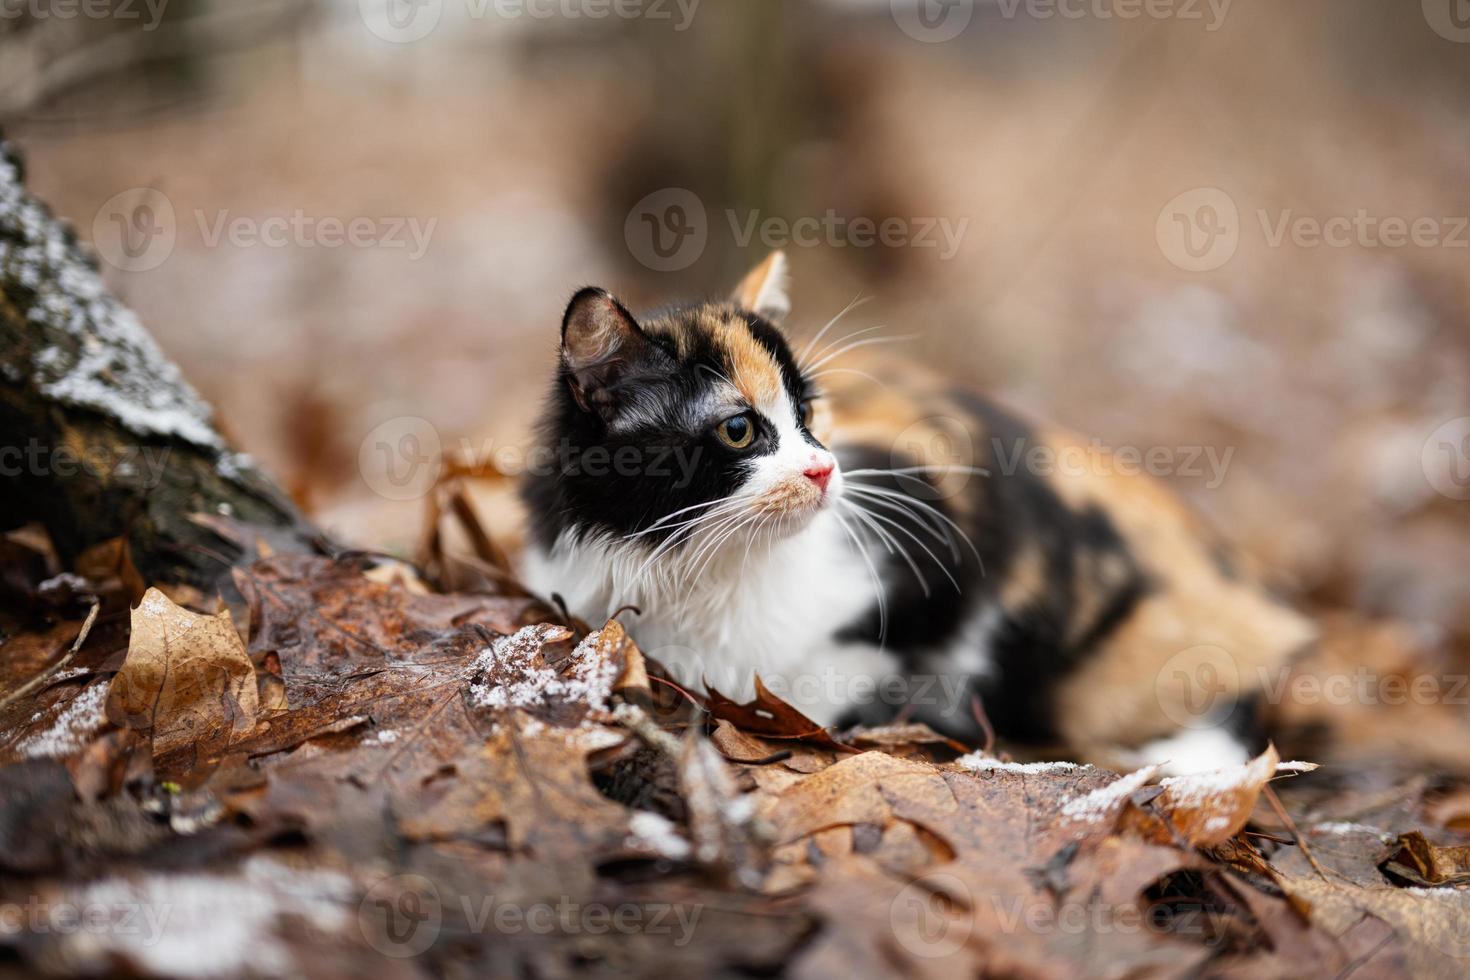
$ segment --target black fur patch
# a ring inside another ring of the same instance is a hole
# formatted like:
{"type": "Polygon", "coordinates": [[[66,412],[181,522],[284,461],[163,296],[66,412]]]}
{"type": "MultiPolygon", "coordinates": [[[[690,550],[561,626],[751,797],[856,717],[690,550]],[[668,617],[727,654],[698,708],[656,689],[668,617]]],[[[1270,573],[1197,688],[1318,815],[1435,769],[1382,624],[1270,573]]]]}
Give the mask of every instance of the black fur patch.
{"type": "MultiPolygon", "coordinates": [[[[771,353],[781,372],[781,383],[798,405],[806,384],[781,334],[761,319],[717,303],[664,308],[635,318],[646,330],[657,364],[629,365],[603,402],[614,406],[608,418],[583,406],[564,366],[558,369],[539,426],[539,448],[520,490],[531,516],[531,534],[546,549],[563,533],[627,535],[647,529],[674,512],[727,498],[747,480],[751,459],[775,451],[780,441],[774,424],[757,413],[758,440],[747,450],[732,450],[715,436],[714,427],[723,419],[708,407],[711,395],[732,371],[730,356],[715,337],[698,325],[713,310],[726,322],[744,323],[758,343],[771,353]]],[[[703,512],[691,510],[648,536],[657,542],[675,531],[679,522],[703,512]]]]}

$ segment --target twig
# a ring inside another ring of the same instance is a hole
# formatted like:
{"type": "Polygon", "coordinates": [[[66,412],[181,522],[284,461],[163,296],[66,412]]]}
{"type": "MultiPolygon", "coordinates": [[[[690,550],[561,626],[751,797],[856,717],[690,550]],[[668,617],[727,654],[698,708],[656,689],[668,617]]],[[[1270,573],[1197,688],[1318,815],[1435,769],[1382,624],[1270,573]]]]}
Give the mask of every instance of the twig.
{"type": "Polygon", "coordinates": [[[100,610],[100,600],[93,603],[77,637],[69,650],[64,656],[10,694],[0,700],[0,709],[5,708],[18,699],[27,695],[42,686],[47,679],[71,662],[88,636],[100,610]]]}
{"type": "Polygon", "coordinates": [[[660,683],[674,689],[699,711],[708,713],[708,708],[703,705],[692,693],[673,681],[650,673],[649,678],[650,681],[660,683]]]}
{"type": "Polygon", "coordinates": [[[1271,786],[1267,784],[1263,786],[1263,794],[1277,816],[1286,827],[1296,845],[1322,880],[1331,883],[1325,870],[1319,863],[1302,837],[1294,821],[1289,815],[1271,786]]]}
{"type": "Polygon", "coordinates": [[[792,757],[794,753],[789,749],[783,749],[767,756],[755,759],[744,759],[726,756],[729,761],[752,766],[762,766],[784,761],[792,757]]]}
{"type": "Polygon", "coordinates": [[[986,755],[991,755],[997,737],[983,705],[983,701],[977,693],[972,693],[970,706],[972,714],[977,722],[981,727],[985,737],[985,741],[982,747],[982,752],[986,755]]]}
{"type": "Polygon", "coordinates": [[[672,758],[678,759],[683,745],[679,738],[662,729],[641,707],[628,702],[624,702],[617,705],[613,712],[614,719],[635,734],[651,747],[663,752],[672,758]]]}

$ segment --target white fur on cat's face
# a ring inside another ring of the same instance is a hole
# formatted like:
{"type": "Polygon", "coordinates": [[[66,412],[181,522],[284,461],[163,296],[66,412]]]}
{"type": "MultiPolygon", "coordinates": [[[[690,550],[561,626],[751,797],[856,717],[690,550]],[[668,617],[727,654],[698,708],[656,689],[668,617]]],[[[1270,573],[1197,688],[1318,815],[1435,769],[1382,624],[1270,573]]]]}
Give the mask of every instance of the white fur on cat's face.
{"type": "Polygon", "coordinates": [[[751,513],[766,519],[765,523],[781,532],[792,533],[804,527],[823,509],[831,507],[842,491],[842,475],[832,452],[807,440],[800,427],[797,409],[784,389],[773,398],[753,407],[776,428],[778,445],[775,451],[752,459],[750,476],[736,495],[745,501],[751,513]],[[827,472],[825,487],[810,475],[827,472]]]}

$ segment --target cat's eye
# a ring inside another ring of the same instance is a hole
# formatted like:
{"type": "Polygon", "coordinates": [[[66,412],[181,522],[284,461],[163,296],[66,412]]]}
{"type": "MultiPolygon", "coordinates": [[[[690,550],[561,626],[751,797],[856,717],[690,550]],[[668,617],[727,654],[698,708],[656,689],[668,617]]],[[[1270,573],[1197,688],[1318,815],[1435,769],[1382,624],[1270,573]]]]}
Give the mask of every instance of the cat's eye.
{"type": "Polygon", "coordinates": [[[814,403],[812,399],[808,398],[803,400],[798,407],[802,425],[809,429],[813,420],[814,410],[814,403]]]}
{"type": "Polygon", "coordinates": [[[732,449],[746,449],[754,442],[756,431],[755,425],[748,414],[742,414],[734,416],[723,421],[716,427],[716,434],[721,441],[732,449]]]}

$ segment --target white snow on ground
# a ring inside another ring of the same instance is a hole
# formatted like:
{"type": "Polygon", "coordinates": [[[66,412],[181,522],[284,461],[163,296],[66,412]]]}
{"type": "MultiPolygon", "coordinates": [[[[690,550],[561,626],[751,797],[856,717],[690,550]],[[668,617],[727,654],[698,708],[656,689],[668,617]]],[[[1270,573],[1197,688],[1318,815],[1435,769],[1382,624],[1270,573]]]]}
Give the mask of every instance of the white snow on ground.
{"type": "Polygon", "coordinates": [[[596,648],[601,631],[589,634],[575,650],[564,674],[559,674],[540,661],[539,653],[547,633],[561,628],[543,624],[525,627],[510,636],[500,637],[476,659],[475,668],[490,672],[491,676],[509,674],[518,677],[513,683],[499,683],[489,680],[470,686],[471,699],[477,704],[489,708],[534,707],[552,699],[583,703],[596,710],[606,710],[618,669],[617,664],[600,658],[596,648]]]}
{"type": "Polygon", "coordinates": [[[641,846],[649,848],[669,859],[682,860],[690,855],[693,846],[679,833],[675,824],[661,815],[653,812],[640,810],[634,813],[629,821],[630,839],[629,846],[641,846]]]}
{"type": "Polygon", "coordinates": [[[89,963],[109,954],[123,954],[144,972],[169,977],[197,977],[299,975],[311,965],[295,958],[276,927],[286,918],[326,935],[340,934],[350,926],[357,888],[348,876],[328,870],[297,870],[269,857],[251,856],[236,873],[155,874],[138,878],[110,877],[68,891],[66,902],[96,917],[103,927],[69,933],[64,940],[72,957],[89,963]]]}
{"type": "Polygon", "coordinates": [[[1157,767],[1149,766],[1122,777],[1112,783],[1070,800],[1062,807],[1061,814],[1066,817],[1087,822],[1096,822],[1109,818],[1118,812],[1131,796],[1149,782],[1157,772],[1157,767]]]}
{"type": "Polygon", "coordinates": [[[1085,768],[1074,763],[1064,761],[1019,763],[1013,762],[1006,762],[975,752],[954,760],[959,767],[975,772],[1008,772],[1022,774],[1039,774],[1074,771],[1085,768]]]}
{"type": "MultiPolygon", "coordinates": [[[[93,734],[105,724],[104,706],[109,685],[98,683],[79,693],[58,713],[49,728],[29,735],[16,744],[15,749],[21,755],[32,758],[63,758],[82,748],[93,734]]],[[[46,709],[33,716],[31,724],[40,722],[52,709],[46,709]]]]}

